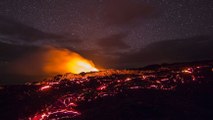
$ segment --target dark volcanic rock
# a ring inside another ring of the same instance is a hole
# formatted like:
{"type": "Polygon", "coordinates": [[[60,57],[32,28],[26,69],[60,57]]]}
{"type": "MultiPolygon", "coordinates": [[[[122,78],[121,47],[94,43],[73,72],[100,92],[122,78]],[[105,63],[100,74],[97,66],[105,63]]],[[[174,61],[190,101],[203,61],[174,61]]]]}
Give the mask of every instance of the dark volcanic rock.
{"type": "Polygon", "coordinates": [[[185,64],[161,65],[154,69],[117,70],[108,70],[95,73],[87,73],[76,75],[71,74],[59,75],[44,81],[25,85],[13,86],[2,86],[0,90],[0,104],[1,108],[0,115],[0,119],[30,119],[37,120],[42,119],[46,120],[53,119],[60,119],[64,120],[68,119],[81,120],[120,120],[163,119],[161,120],[169,119],[173,119],[177,120],[182,119],[211,119],[213,108],[213,75],[212,64],[208,62],[209,63],[198,63],[200,64],[193,63],[185,64]]]}

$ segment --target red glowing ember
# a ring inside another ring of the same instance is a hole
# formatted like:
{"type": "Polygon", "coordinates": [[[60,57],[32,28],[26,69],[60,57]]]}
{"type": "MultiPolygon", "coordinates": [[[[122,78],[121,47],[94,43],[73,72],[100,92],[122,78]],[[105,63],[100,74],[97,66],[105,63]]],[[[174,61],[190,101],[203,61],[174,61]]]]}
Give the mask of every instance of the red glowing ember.
{"type": "Polygon", "coordinates": [[[192,68],[189,68],[182,70],[183,73],[192,74],[193,70],[192,68]]]}
{"type": "Polygon", "coordinates": [[[50,89],[52,87],[49,85],[45,85],[47,86],[42,86],[40,89],[40,91],[42,91],[50,89]]]}

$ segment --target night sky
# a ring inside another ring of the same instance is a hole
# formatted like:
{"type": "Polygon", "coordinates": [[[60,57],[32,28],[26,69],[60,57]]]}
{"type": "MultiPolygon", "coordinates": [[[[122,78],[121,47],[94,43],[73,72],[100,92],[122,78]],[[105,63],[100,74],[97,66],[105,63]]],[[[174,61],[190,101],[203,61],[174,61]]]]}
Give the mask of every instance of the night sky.
{"type": "Polygon", "coordinates": [[[76,52],[93,61],[98,66],[105,68],[119,68],[142,67],[149,64],[181,62],[203,60],[213,59],[213,0],[0,0],[0,66],[4,69],[1,69],[2,78],[6,78],[12,74],[16,74],[8,70],[15,60],[34,53],[38,51],[41,47],[48,46],[53,46],[59,48],[65,48],[76,52]]]}

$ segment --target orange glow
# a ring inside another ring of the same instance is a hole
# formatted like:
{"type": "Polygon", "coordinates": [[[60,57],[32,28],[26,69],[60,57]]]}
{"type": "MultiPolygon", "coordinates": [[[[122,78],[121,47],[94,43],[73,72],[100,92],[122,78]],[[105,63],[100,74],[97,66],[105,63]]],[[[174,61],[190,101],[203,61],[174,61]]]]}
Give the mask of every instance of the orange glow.
{"type": "Polygon", "coordinates": [[[62,49],[52,49],[48,52],[46,53],[45,58],[45,63],[43,67],[43,71],[47,73],[58,73],[58,72],[62,73],[66,73],[70,72],[76,74],[80,74],[78,73],[85,72],[98,71],[98,70],[95,66],[92,61],[88,60],[80,55],[74,52],[68,51],[70,50],[62,49]]]}
{"type": "Polygon", "coordinates": [[[76,74],[83,72],[84,72],[98,71],[98,69],[94,67],[94,65],[91,61],[87,60],[79,55],[76,54],[75,58],[71,59],[70,60],[67,64],[67,68],[70,72],[74,73],[78,73],[76,74]]]}
{"type": "Polygon", "coordinates": [[[192,69],[190,68],[188,68],[181,71],[184,73],[191,74],[192,73],[192,69]]]}
{"type": "Polygon", "coordinates": [[[47,90],[51,88],[51,86],[47,85],[42,87],[41,86],[40,91],[42,91],[47,90]]]}

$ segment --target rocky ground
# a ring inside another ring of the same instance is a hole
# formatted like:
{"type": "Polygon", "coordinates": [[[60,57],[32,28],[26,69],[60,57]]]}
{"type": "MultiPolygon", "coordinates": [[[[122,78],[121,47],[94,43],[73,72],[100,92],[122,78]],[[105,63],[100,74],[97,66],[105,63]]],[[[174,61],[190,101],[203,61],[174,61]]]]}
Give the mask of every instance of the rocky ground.
{"type": "Polygon", "coordinates": [[[213,103],[213,69],[212,62],[202,62],[198,63],[190,63],[166,65],[157,65],[139,69],[117,70],[104,70],[99,72],[87,73],[83,73],[76,75],[69,73],[62,75],[58,75],[54,77],[46,79],[40,82],[34,83],[27,83],[24,85],[9,86],[3,85],[0,86],[0,119],[10,120],[21,119],[44,120],[60,119],[64,120],[68,119],[79,120],[118,120],[165,119],[203,119],[212,119],[213,103]]]}

